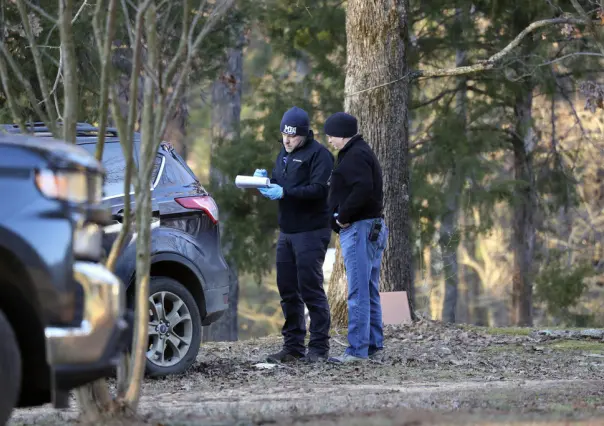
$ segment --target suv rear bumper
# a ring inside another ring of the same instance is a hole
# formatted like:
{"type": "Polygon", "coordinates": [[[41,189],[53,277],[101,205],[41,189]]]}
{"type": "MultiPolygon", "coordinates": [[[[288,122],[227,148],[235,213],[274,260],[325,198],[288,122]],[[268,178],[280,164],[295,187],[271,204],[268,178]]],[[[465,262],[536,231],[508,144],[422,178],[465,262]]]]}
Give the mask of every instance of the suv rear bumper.
{"type": "Polygon", "coordinates": [[[204,294],[206,306],[206,316],[202,321],[202,325],[206,326],[215,322],[223,316],[224,312],[229,309],[229,291],[230,287],[228,285],[222,287],[206,290],[205,290],[204,294]]]}
{"type": "Polygon", "coordinates": [[[74,265],[74,279],[83,287],[84,301],[82,321],[78,327],[45,327],[47,361],[53,371],[54,386],[61,390],[68,390],[110,374],[119,361],[119,357],[127,347],[132,335],[132,316],[126,312],[125,290],[120,280],[103,265],[92,262],[76,261],[74,265]]]}

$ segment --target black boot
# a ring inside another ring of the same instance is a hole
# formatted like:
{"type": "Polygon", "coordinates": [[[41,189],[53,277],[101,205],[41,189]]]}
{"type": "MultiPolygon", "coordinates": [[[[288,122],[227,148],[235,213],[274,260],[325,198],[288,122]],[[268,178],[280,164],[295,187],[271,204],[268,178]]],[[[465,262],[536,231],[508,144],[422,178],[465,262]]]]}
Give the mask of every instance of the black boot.
{"type": "Polygon", "coordinates": [[[305,357],[303,359],[304,362],[309,363],[314,363],[323,362],[327,361],[328,357],[327,354],[324,354],[313,351],[309,351],[305,357]]]}
{"type": "Polygon", "coordinates": [[[280,363],[284,363],[293,362],[299,359],[303,358],[303,354],[292,352],[286,349],[282,349],[282,350],[276,353],[268,355],[266,361],[269,363],[273,363],[275,364],[280,363]]]}

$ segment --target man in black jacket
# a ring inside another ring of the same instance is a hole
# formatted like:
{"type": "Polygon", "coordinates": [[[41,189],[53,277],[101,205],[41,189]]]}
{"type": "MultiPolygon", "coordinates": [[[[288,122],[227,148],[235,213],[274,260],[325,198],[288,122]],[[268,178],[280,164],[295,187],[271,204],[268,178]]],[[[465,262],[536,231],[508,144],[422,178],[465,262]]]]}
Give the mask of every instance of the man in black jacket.
{"type": "Polygon", "coordinates": [[[329,183],[329,205],[332,218],[332,227],[339,235],[348,283],[348,339],[349,345],[343,356],[329,359],[334,362],[341,363],[358,362],[377,355],[383,348],[383,330],[379,283],[382,254],[386,246],[388,231],[383,219],[383,185],[381,168],[378,160],[371,148],[358,133],[357,119],[352,115],[341,112],[328,117],[324,128],[330,144],[339,151],[336,166],[332,173],[329,183]]]}
{"type": "MultiPolygon", "coordinates": [[[[322,268],[331,235],[327,202],[328,189],[327,182],[333,167],[334,159],[328,149],[315,140],[309,126],[309,117],[303,109],[293,107],[284,114],[280,126],[283,146],[278,155],[272,173],[270,187],[259,191],[267,198],[279,201],[279,221],[280,233],[277,244],[277,284],[281,299],[281,304],[285,320],[282,330],[284,345],[282,350],[268,356],[267,362],[286,362],[301,358],[310,363],[327,359],[329,347],[330,311],[323,285],[323,275],[322,268]],[[306,333],[304,309],[306,303],[310,317],[310,337],[308,353],[305,354],[304,340],[306,333]]],[[[256,170],[253,176],[267,176],[266,170],[256,170]]]]}

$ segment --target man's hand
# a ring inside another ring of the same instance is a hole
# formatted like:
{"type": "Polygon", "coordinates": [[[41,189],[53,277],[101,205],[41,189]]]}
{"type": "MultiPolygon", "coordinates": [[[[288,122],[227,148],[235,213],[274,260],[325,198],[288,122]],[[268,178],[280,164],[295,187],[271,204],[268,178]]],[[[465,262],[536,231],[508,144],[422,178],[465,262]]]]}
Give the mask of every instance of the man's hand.
{"type": "Polygon", "coordinates": [[[271,185],[267,188],[259,188],[259,190],[262,194],[264,196],[272,200],[277,200],[283,198],[283,189],[280,185],[274,184],[269,184],[271,185]]]}
{"type": "Polygon", "coordinates": [[[345,224],[341,224],[336,218],[336,223],[343,229],[344,229],[350,226],[350,224],[349,223],[345,224]]]}
{"type": "MultiPolygon", "coordinates": [[[[268,177],[268,174],[266,170],[264,169],[256,169],[253,175],[253,177],[261,177],[265,178],[268,177]]],[[[262,189],[267,189],[265,188],[259,188],[258,191],[264,196],[266,196],[262,189]]]]}
{"type": "Polygon", "coordinates": [[[345,224],[340,223],[337,218],[338,218],[339,214],[340,213],[334,213],[334,217],[337,225],[341,227],[340,228],[344,229],[350,226],[350,224],[349,223],[345,224]]]}

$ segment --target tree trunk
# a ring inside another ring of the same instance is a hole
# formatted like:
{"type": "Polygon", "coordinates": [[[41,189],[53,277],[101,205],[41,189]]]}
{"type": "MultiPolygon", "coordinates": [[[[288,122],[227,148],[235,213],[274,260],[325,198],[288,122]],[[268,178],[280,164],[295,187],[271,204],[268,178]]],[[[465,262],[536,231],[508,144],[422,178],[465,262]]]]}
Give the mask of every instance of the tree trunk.
{"type": "MultiPolygon", "coordinates": [[[[132,355],[129,368],[129,382],[124,397],[124,401],[131,410],[136,412],[140,396],[146,361],[146,354],[148,347],[148,325],[150,272],[151,258],[150,254],[151,240],[152,201],[150,185],[154,161],[159,143],[156,139],[161,136],[153,131],[157,120],[161,120],[163,116],[163,108],[155,106],[156,91],[152,75],[146,75],[144,80],[143,93],[143,102],[140,156],[138,179],[136,189],[136,266],[135,289],[135,317],[132,355]]],[[[152,2],[145,14],[145,34],[148,48],[146,61],[149,69],[159,69],[159,49],[157,33],[157,9],[152,2]]]]}
{"type": "Polygon", "coordinates": [[[456,321],[456,313],[458,293],[458,263],[457,250],[459,242],[458,217],[459,209],[459,202],[461,187],[459,183],[463,179],[456,167],[450,173],[450,183],[447,187],[447,193],[445,205],[446,209],[441,221],[439,243],[440,245],[445,287],[443,303],[442,318],[443,321],[453,323],[456,321]]]}
{"type": "Polygon", "coordinates": [[[442,254],[440,249],[440,245],[431,244],[429,248],[429,264],[428,262],[430,279],[429,284],[429,294],[430,318],[434,320],[442,320],[442,310],[444,297],[443,295],[444,285],[443,280],[444,276],[443,269],[442,254]]]}
{"type": "MultiPolygon", "coordinates": [[[[445,211],[441,219],[440,236],[439,241],[441,248],[445,286],[445,295],[443,305],[442,317],[443,321],[452,323],[456,322],[456,315],[458,296],[459,278],[458,267],[459,221],[460,200],[465,179],[457,158],[452,158],[451,168],[449,172],[449,181],[446,187],[445,211]]],[[[459,123],[458,129],[466,135],[467,93],[466,77],[461,75],[458,79],[458,90],[456,96],[456,112],[459,123]]],[[[456,50],[456,67],[464,66],[466,61],[466,51],[458,46],[456,50]]],[[[462,11],[458,9],[456,20],[461,21],[462,11]]]]}
{"type": "MultiPolygon", "coordinates": [[[[407,74],[408,0],[377,0],[370,2],[362,0],[350,0],[347,5],[346,25],[347,37],[347,71],[345,85],[345,110],[359,119],[360,132],[375,152],[382,167],[384,184],[385,218],[389,231],[389,240],[382,263],[381,291],[406,291],[413,317],[415,317],[411,304],[412,280],[412,247],[410,239],[410,208],[408,149],[408,83],[404,80],[391,84],[385,84],[400,79],[407,74]]],[[[342,259],[338,252],[336,266],[330,282],[330,289],[345,282],[344,268],[340,265],[342,259]]],[[[333,324],[343,324],[347,322],[341,311],[333,310],[333,324]]],[[[331,306],[341,304],[341,300],[331,299],[331,306]]],[[[337,295],[343,296],[344,292],[338,290],[337,295]]]]}
{"type": "Polygon", "coordinates": [[[516,189],[515,203],[513,209],[513,222],[512,247],[514,255],[513,272],[512,308],[512,320],[514,325],[523,326],[532,326],[532,265],[536,235],[535,224],[536,195],[535,180],[532,161],[532,155],[537,142],[532,123],[532,96],[533,85],[530,78],[523,86],[523,90],[516,96],[516,104],[514,109],[516,120],[516,137],[513,142],[514,162],[514,178],[522,184],[516,189]]]}
{"type": "MultiPolygon", "coordinates": [[[[214,84],[212,94],[212,147],[214,148],[222,143],[237,143],[240,136],[240,123],[243,69],[243,49],[245,42],[245,35],[241,27],[236,46],[228,52],[226,68],[218,80],[214,84]]],[[[230,263],[230,272],[229,309],[218,321],[207,328],[204,334],[204,341],[238,341],[238,307],[239,285],[237,265],[230,263]]],[[[211,167],[210,174],[213,186],[221,186],[227,184],[222,171],[215,167],[211,167]]],[[[227,258],[230,250],[229,244],[222,247],[227,258]]],[[[224,226],[226,215],[223,214],[223,218],[221,222],[221,233],[225,232],[224,226]]]]}
{"type": "MultiPolygon", "coordinates": [[[[72,0],[61,0],[59,3],[59,23],[61,42],[61,53],[63,57],[63,67],[62,71],[63,75],[64,107],[63,116],[63,137],[65,140],[75,144],[76,140],[76,129],[78,109],[78,98],[77,59],[75,53],[75,44],[73,38],[71,21],[73,13],[73,4],[72,0]]],[[[53,122],[52,126],[56,125],[53,122]]]]}
{"type": "MultiPolygon", "coordinates": [[[[470,266],[463,264],[460,267],[460,279],[464,281],[462,287],[466,289],[467,317],[467,323],[484,326],[488,326],[488,313],[486,308],[480,304],[484,293],[483,283],[478,273],[470,266]]],[[[464,236],[461,243],[469,258],[474,262],[478,263],[476,235],[470,237],[464,236]]],[[[475,212],[472,211],[462,216],[462,226],[465,228],[478,224],[474,218],[475,212]]]]}
{"type": "Polygon", "coordinates": [[[348,311],[347,306],[347,299],[348,295],[347,288],[347,281],[340,243],[339,244],[339,237],[336,241],[336,250],[334,263],[329,285],[327,291],[327,296],[329,301],[332,320],[332,327],[337,328],[347,328],[347,315],[348,311]]]}

